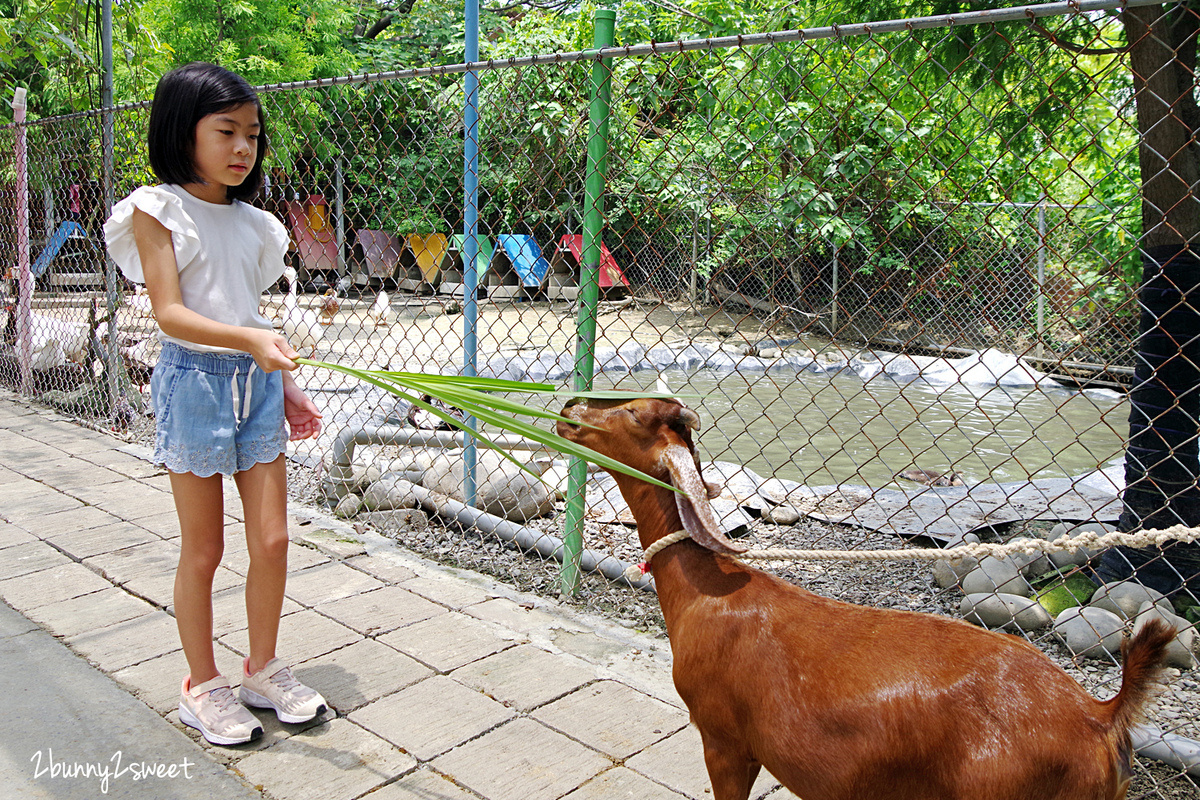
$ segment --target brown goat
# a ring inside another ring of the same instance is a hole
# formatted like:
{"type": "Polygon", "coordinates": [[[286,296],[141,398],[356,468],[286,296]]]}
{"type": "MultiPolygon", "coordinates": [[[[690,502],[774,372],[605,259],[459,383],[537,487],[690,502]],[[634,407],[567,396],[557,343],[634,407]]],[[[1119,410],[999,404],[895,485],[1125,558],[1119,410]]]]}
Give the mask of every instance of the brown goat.
{"type": "Polygon", "coordinates": [[[576,400],[565,407],[558,433],[680,488],[682,496],[621,474],[612,473],[635,516],[643,548],[682,528],[691,536],[656,553],[651,563],[672,649],[674,683],[700,733],[715,800],[745,800],[762,766],[803,800],[1121,800],[1130,782],[1131,741],[1128,731],[1151,692],[1172,634],[1167,625],[1147,625],[1126,645],[1122,685],[1116,697],[1101,703],[1027,641],[935,615],[864,607],[824,598],[731,558],[745,549],[722,535],[708,500],[715,488],[703,482],[691,434],[700,424],[697,414],[674,400],[576,400]]]}

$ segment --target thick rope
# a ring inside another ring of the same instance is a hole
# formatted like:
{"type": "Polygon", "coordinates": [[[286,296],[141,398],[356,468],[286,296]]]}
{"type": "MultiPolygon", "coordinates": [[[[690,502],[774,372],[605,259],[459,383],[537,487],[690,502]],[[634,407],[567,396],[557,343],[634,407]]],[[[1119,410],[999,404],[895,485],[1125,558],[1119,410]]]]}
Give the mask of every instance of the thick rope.
{"type": "MultiPolygon", "coordinates": [[[[800,560],[813,561],[934,560],[956,561],[966,558],[998,557],[1019,554],[1031,554],[1057,552],[1074,552],[1083,548],[1099,550],[1118,545],[1134,547],[1162,546],[1170,542],[1193,542],[1200,538],[1200,529],[1180,524],[1161,530],[1144,530],[1136,533],[1087,531],[1072,536],[1049,540],[1033,538],[1021,538],[1002,544],[968,543],[949,548],[922,548],[879,550],[821,550],[775,549],[749,550],[735,556],[741,560],[800,560]]],[[[643,563],[634,565],[626,570],[625,577],[632,582],[650,571],[650,559],[666,547],[689,537],[682,529],[653,542],[643,553],[643,563]]]]}

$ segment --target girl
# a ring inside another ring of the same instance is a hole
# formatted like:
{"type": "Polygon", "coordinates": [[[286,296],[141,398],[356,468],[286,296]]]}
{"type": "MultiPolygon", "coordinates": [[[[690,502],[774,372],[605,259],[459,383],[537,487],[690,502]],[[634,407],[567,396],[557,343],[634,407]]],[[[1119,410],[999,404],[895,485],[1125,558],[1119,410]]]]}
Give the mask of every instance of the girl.
{"type": "Polygon", "coordinates": [[[116,205],[104,228],[109,251],[127,278],[146,285],[164,346],[150,383],[157,426],[154,460],[168,468],[182,535],[174,592],[175,616],[190,673],[183,679],[179,718],[216,745],[240,744],[262,736],[262,726],[242,704],[274,709],[281,722],[307,722],[326,709],[322,696],[298,682],[275,652],[287,570],[285,442],[317,435],[322,415],[291,378],[296,353],[259,312],[259,295],[281,276],[290,236],[275,217],[246,203],[259,189],[268,136],[256,93],[243,78],[216,65],[195,62],[163,75],[156,89],[148,128],[149,161],[162,186],[141,187],[116,205]],[[242,500],[250,561],[245,591],[251,654],[244,661],[238,702],[214,662],[211,584],[223,553],[222,475],[232,475],[242,500]]]}

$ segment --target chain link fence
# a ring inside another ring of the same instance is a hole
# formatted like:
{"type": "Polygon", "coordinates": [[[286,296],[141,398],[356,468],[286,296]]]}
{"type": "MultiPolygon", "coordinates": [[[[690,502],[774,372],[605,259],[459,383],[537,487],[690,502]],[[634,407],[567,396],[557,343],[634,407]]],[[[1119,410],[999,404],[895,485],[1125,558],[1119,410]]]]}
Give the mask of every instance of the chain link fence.
{"type": "MultiPolygon", "coordinates": [[[[651,389],[660,377],[701,414],[706,478],[725,484],[718,506],[729,530],[761,547],[868,549],[1059,534],[1083,523],[1114,525],[1119,517],[1138,338],[1142,219],[1135,85],[1126,56],[1098,54],[1121,24],[1101,8],[998,23],[987,12],[936,28],[909,21],[611,49],[612,98],[595,377],[596,388],[651,389]],[[1090,50],[1085,55],[1050,44],[1066,38],[1090,50]]],[[[462,65],[260,89],[272,145],[267,184],[255,202],[278,216],[293,236],[289,260],[300,278],[263,294],[263,307],[306,356],[363,367],[459,374],[465,362],[462,65]],[[320,324],[299,330],[286,316],[289,291],[320,324]]],[[[159,348],[147,298],[106,261],[100,229],[112,200],[153,181],[145,152],[146,104],[0,129],[0,263],[7,271],[0,378],[11,387],[135,442],[152,440],[147,384],[159,348]],[[17,136],[28,149],[28,222],[18,220],[17,136]],[[17,337],[23,297],[29,300],[29,341],[17,337]],[[111,153],[104,148],[104,120],[112,119],[111,153]],[[20,281],[27,235],[29,287],[20,281]]],[[[501,52],[480,67],[478,374],[569,384],[576,346],[591,57],[577,52],[520,57],[501,52]]],[[[514,543],[496,527],[463,525],[427,491],[462,495],[462,451],[403,443],[438,439],[437,425],[392,395],[328,371],[304,368],[298,378],[325,413],[325,432],[291,450],[292,492],[440,561],[483,571],[530,590],[558,594],[560,564],[531,540],[561,538],[565,464],[542,452],[521,456],[548,480],[537,486],[481,451],[477,505],[533,534],[514,543]]],[[[888,562],[775,568],[815,591],[850,601],[963,616],[982,596],[1013,593],[1041,599],[1036,623],[989,619],[989,624],[1027,635],[1095,693],[1114,693],[1120,678],[1117,654],[1099,648],[1086,658],[1069,650],[1050,618],[1090,597],[1094,563],[1065,557],[1015,564],[1005,582],[964,568],[888,562]]],[[[626,563],[641,560],[636,531],[611,479],[590,474],[584,547],[626,563]]],[[[591,572],[567,601],[661,632],[652,596],[591,572]]],[[[1200,740],[1195,672],[1184,669],[1150,719],[1163,732],[1200,740]]],[[[1177,762],[1140,764],[1131,797],[1195,797],[1195,783],[1177,762]]],[[[1198,616],[1195,580],[1167,600],[1190,648],[1198,616]]]]}

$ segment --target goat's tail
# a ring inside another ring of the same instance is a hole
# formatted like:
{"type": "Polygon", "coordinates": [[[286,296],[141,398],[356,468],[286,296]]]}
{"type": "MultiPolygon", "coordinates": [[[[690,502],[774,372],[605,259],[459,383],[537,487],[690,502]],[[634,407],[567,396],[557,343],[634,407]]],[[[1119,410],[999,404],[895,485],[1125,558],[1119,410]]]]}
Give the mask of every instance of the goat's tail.
{"type": "Polygon", "coordinates": [[[1143,707],[1152,696],[1163,668],[1167,648],[1176,635],[1175,629],[1160,619],[1151,619],[1134,636],[1122,644],[1123,670],[1121,687],[1117,695],[1111,700],[1112,730],[1122,736],[1139,720],[1143,707]]]}

